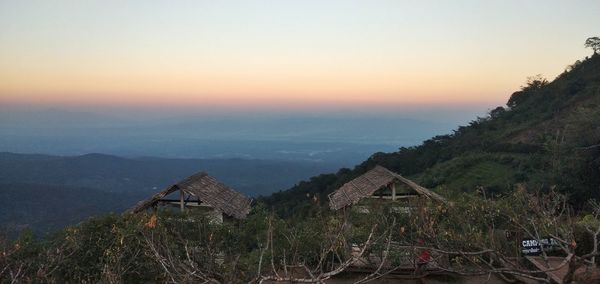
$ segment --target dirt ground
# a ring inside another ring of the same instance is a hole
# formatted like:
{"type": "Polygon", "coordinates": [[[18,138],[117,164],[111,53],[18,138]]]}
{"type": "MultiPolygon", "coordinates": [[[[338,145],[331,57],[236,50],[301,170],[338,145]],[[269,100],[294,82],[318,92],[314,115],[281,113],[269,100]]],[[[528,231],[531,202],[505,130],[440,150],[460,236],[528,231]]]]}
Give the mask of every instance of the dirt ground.
{"type": "MultiPolygon", "coordinates": [[[[440,275],[438,274],[429,276],[418,280],[408,273],[405,274],[398,274],[386,275],[378,279],[375,279],[369,282],[377,284],[382,283],[432,284],[452,283],[469,284],[478,284],[483,283],[498,284],[507,283],[494,274],[478,276],[461,277],[454,275],[440,275]]],[[[369,274],[362,272],[345,272],[335,276],[323,282],[330,284],[346,284],[355,283],[364,279],[369,274]]],[[[301,275],[304,273],[295,273],[295,276],[301,278],[307,277],[307,275],[301,275]]],[[[285,282],[269,282],[272,283],[287,283],[285,282]]]]}
{"type": "MultiPolygon", "coordinates": [[[[410,275],[389,275],[380,279],[376,279],[368,283],[375,283],[379,284],[388,283],[427,284],[457,283],[472,284],[488,283],[491,284],[500,284],[507,283],[493,274],[491,275],[463,277],[455,277],[443,275],[430,276],[420,280],[412,279],[410,275]]],[[[337,284],[347,284],[354,283],[361,280],[365,277],[365,273],[345,273],[344,275],[340,275],[326,281],[326,283],[337,284]]]]}

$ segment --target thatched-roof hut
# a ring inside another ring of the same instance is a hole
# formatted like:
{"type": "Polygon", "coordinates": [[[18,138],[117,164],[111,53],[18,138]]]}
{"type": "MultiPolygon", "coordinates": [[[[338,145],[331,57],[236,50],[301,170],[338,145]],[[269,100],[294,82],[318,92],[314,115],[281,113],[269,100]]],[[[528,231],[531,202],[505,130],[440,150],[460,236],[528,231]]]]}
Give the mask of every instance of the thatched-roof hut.
{"type": "Polygon", "coordinates": [[[220,219],[222,220],[222,214],[238,219],[244,219],[250,211],[251,199],[245,195],[232,189],[218,181],[204,172],[199,172],[175,184],[168,187],[149,198],[140,202],[135,206],[129,209],[126,213],[137,213],[159,205],[167,205],[178,206],[182,212],[187,208],[197,207],[214,210],[213,213],[221,214],[220,219]],[[179,191],[179,199],[167,199],[166,196],[179,191]]]}
{"type": "Polygon", "coordinates": [[[423,187],[408,179],[381,166],[377,165],[375,168],[356,178],[345,184],[337,190],[329,195],[330,204],[330,208],[334,210],[338,210],[357,203],[366,198],[375,198],[396,200],[422,197],[432,200],[446,203],[446,200],[441,196],[423,187]]]}

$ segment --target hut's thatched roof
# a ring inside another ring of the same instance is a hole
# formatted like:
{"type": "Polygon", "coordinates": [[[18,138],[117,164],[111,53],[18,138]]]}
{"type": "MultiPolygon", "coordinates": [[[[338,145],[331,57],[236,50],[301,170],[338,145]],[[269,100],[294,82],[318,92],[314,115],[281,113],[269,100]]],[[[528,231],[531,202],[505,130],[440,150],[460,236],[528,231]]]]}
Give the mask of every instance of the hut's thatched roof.
{"type": "Polygon", "coordinates": [[[170,186],[162,191],[157,193],[148,199],[141,201],[135,206],[126,211],[133,214],[144,210],[156,204],[160,199],[173,192],[180,190],[187,194],[195,196],[202,202],[221,211],[227,215],[240,219],[244,219],[250,210],[251,199],[243,194],[232,189],[218,181],[204,172],[200,172],[185,179],[176,184],[170,186]]]}
{"type": "Polygon", "coordinates": [[[345,184],[333,193],[329,194],[330,208],[334,210],[338,210],[346,206],[357,203],[364,198],[372,195],[380,189],[397,182],[401,182],[416,191],[417,193],[430,199],[446,203],[446,200],[441,196],[419,185],[412,181],[381,166],[377,165],[375,168],[356,178],[345,184]]]}

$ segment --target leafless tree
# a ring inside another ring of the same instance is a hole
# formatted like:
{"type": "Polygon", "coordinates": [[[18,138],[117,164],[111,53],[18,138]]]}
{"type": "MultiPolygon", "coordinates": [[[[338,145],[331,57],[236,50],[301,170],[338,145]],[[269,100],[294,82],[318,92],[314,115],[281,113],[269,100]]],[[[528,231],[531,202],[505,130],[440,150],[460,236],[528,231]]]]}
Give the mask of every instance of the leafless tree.
{"type": "MultiPolygon", "coordinates": [[[[386,228],[372,228],[367,240],[361,247],[359,254],[352,256],[338,255],[340,260],[334,269],[324,271],[318,267],[310,267],[304,263],[288,263],[282,267],[273,263],[274,244],[271,236],[265,243],[261,256],[269,253],[271,257],[271,271],[266,276],[259,273],[258,282],[267,281],[321,282],[345,271],[359,259],[376,256],[370,272],[357,282],[366,283],[386,276],[402,267],[406,268],[407,262],[395,263],[390,256],[407,252],[414,268],[415,274],[402,276],[406,278],[421,279],[432,274],[448,274],[460,276],[489,275],[494,274],[508,282],[518,282],[527,279],[547,283],[553,282],[548,276],[542,276],[567,267],[568,272],[564,279],[564,283],[570,283],[574,278],[576,270],[581,267],[595,265],[595,258],[598,254],[598,235],[600,235],[600,210],[597,203],[592,203],[594,209],[583,224],[593,238],[594,248],[588,253],[581,255],[576,254],[575,227],[580,223],[567,202],[567,197],[554,191],[545,194],[537,193],[527,193],[524,188],[518,188],[515,194],[501,200],[481,199],[471,199],[469,203],[446,205],[431,205],[421,214],[414,214],[407,220],[389,223],[386,228]],[[535,240],[541,244],[549,237],[556,241],[553,247],[542,244],[540,257],[545,267],[534,269],[521,264],[518,257],[519,253],[507,248],[507,241],[498,235],[504,231],[517,232],[519,237],[535,240]],[[426,270],[420,271],[418,262],[419,252],[428,251],[431,256],[426,270]],[[550,249],[559,249],[562,253],[563,257],[560,263],[552,262],[549,253],[550,249]],[[300,267],[308,277],[299,277],[288,271],[292,267],[300,267]]],[[[338,234],[331,237],[331,243],[348,240],[347,230],[340,230],[338,234]]],[[[320,260],[325,259],[325,255],[337,249],[323,249],[320,260]]],[[[322,262],[318,261],[318,266],[322,266],[322,262]]]]}

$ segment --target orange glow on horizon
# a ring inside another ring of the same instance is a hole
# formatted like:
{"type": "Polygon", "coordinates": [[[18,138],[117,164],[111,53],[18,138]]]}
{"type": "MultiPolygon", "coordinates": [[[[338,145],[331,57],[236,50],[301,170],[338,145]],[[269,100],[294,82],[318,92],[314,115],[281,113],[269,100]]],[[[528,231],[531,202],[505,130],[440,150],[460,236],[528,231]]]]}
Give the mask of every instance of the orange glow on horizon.
{"type": "Polygon", "coordinates": [[[544,4],[545,13],[539,13],[539,3],[500,1],[482,3],[475,1],[442,1],[438,2],[372,1],[194,1],[176,4],[162,1],[117,3],[101,1],[83,2],[52,2],[23,0],[0,4],[0,103],[177,106],[195,105],[209,106],[314,108],[341,105],[353,107],[397,105],[503,103],[530,76],[541,73],[550,79],[562,72],[566,65],[589,54],[583,46],[584,39],[597,32],[596,27],[600,26],[597,6],[590,3],[553,2],[544,4]]]}
{"type": "Polygon", "coordinates": [[[370,106],[402,105],[504,102],[512,90],[508,86],[510,81],[487,75],[468,76],[464,73],[444,71],[446,74],[399,70],[384,70],[371,73],[358,70],[334,71],[324,70],[317,72],[301,69],[262,70],[258,72],[236,72],[232,69],[208,72],[200,70],[181,70],[166,72],[156,65],[151,71],[133,70],[114,72],[106,70],[59,72],[40,72],[26,75],[15,72],[4,72],[0,85],[0,102],[11,103],[40,103],[130,105],[198,105],[203,106],[232,104],[238,106],[274,106],[307,107],[323,105],[370,106]],[[463,82],[471,80],[468,84],[463,82]]]}

